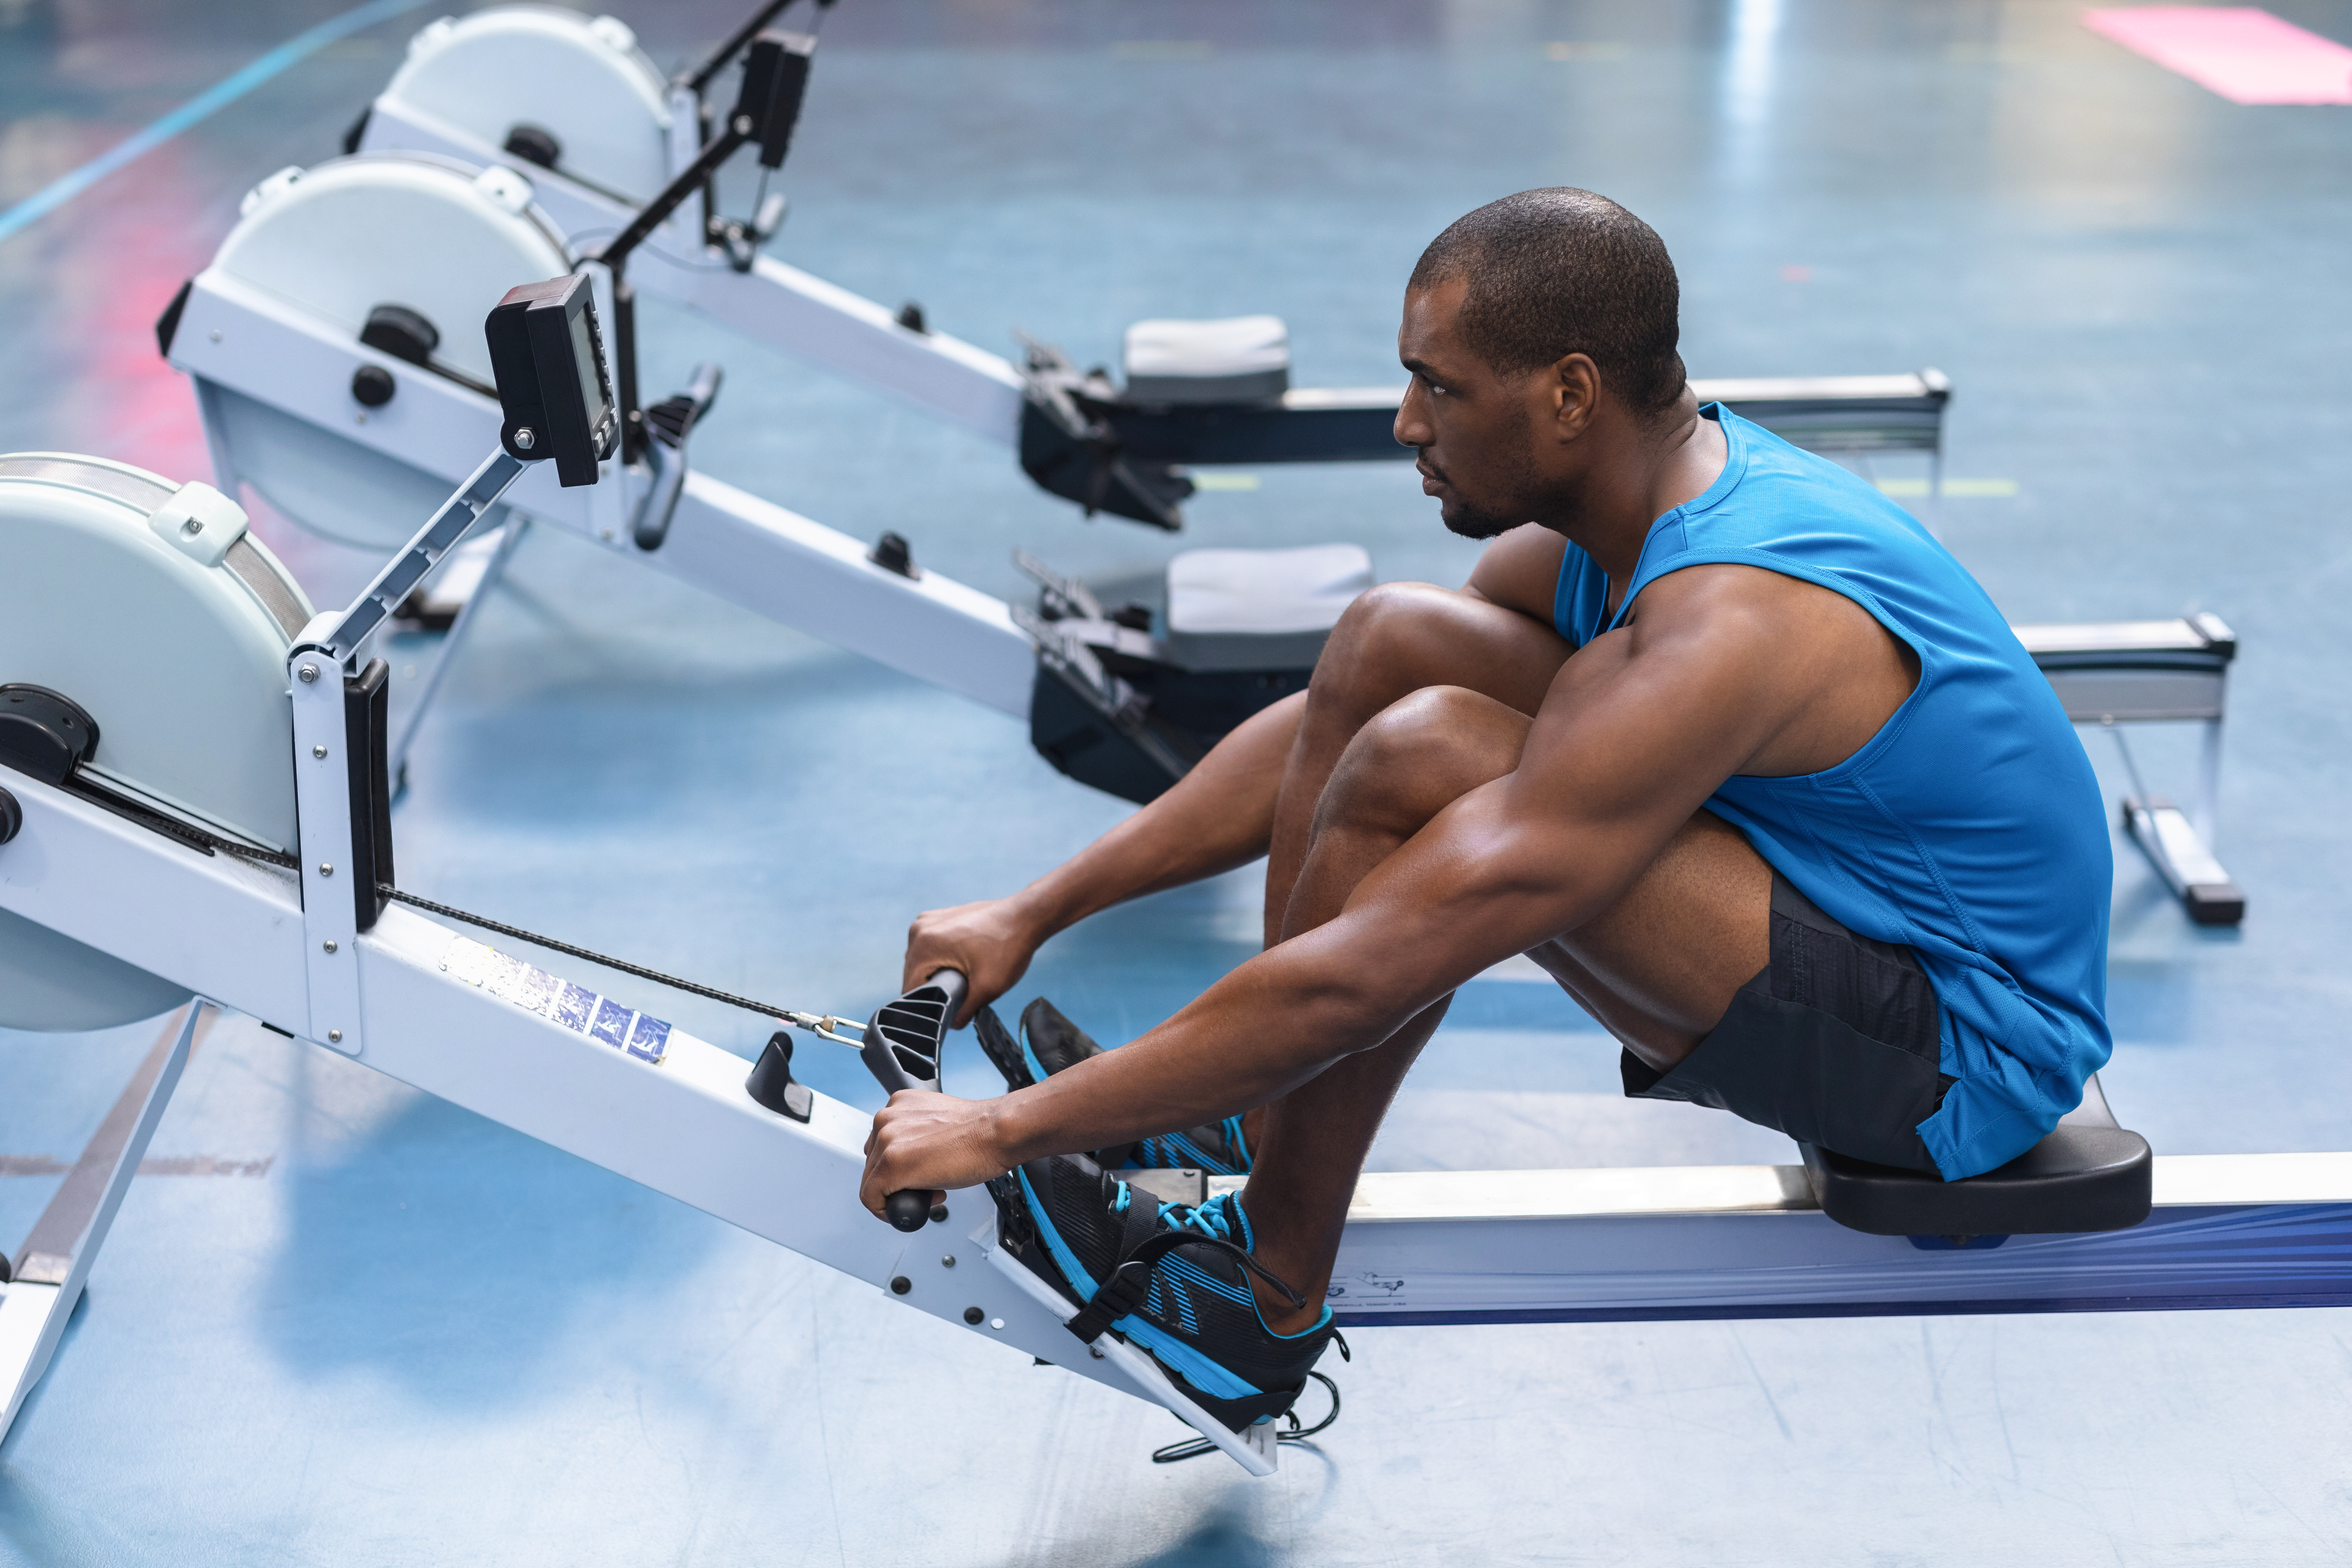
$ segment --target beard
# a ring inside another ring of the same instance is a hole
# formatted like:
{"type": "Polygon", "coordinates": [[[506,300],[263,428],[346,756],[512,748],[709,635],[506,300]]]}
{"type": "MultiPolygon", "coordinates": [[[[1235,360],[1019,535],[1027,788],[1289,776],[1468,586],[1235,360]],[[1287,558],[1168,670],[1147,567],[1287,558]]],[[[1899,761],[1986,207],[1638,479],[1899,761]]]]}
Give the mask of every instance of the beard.
{"type": "Polygon", "coordinates": [[[1473,541],[1489,541],[1516,527],[1527,519],[1505,513],[1483,510],[1465,501],[1457,500],[1441,503],[1441,520],[1444,527],[1455,535],[1473,541]]]}
{"type": "Polygon", "coordinates": [[[1452,494],[1441,501],[1441,520],[1448,531],[1473,541],[1489,541],[1543,514],[1547,509],[1529,440],[1500,463],[1486,465],[1488,496],[1476,502],[1467,498],[1444,469],[1432,468],[1434,476],[1452,494]]]}

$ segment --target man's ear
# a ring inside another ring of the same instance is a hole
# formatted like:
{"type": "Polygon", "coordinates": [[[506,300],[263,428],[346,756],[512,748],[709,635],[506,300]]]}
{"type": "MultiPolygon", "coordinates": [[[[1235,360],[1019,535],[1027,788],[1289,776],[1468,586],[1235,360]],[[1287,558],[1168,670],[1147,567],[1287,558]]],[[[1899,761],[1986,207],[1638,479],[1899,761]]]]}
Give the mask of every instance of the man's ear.
{"type": "Polygon", "coordinates": [[[1581,436],[1595,418],[1601,388],[1601,375],[1595,362],[1587,354],[1579,351],[1563,357],[1551,367],[1551,395],[1556,433],[1561,440],[1572,440],[1581,436]]]}

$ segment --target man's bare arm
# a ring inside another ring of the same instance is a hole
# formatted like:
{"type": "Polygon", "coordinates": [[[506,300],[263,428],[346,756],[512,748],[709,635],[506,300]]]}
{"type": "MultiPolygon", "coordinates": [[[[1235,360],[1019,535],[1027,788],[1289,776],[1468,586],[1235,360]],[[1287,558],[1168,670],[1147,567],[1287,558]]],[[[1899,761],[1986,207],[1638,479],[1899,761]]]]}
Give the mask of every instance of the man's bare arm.
{"type": "Polygon", "coordinates": [[[924,912],[910,926],[902,982],[909,989],[943,967],[957,968],[971,981],[962,1025],[971,1013],[1016,984],[1036,949],[1053,935],[1097,910],[1132,898],[1204,879],[1265,855],[1283,772],[1307,698],[1301,692],[1267,707],[1237,727],[1168,792],[1114,827],[1076,856],[1008,898],[924,912]]]}
{"type": "Polygon", "coordinates": [[[877,1119],[866,1184],[871,1204],[899,1185],[938,1188],[978,1181],[1024,1159],[1195,1125],[1278,1096],[1344,1056],[1379,1044],[1415,1014],[1496,961],[1579,926],[1612,905],[1723,779],[1775,752],[1782,732],[1818,719],[1816,697],[1837,679],[1837,660],[1790,648],[1792,622],[1811,613],[1780,584],[1821,594],[1792,580],[1739,568],[1694,568],[1651,587],[1633,627],[1601,637],[1560,668],[1515,772],[1461,797],[1360,883],[1337,919],[1253,958],[1157,1030],[1023,1092],[982,1103],[903,1095],[877,1119]]]}
{"type": "MultiPolygon", "coordinates": [[[[1018,982],[1034,952],[1054,934],[1115,903],[1217,874],[1266,855],[1285,771],[1307,700],[1300,694],[1273,705],[1233,731],[1181,782],[1063,865],[1011,897],[924,912],[911,925],[901,983],[911,988],[941,967],[955,967],[971,981],[961,1022],[1018,982]]],[[[1484,551],[1465,595],[1510,608],[1549,626],[1550,594],[1563,546],[1559,536],[1531,525],[1503,535],[1484,551]]]]}
{"type": "Polygon", "coordinates": [[[1550,530],[1530,522],[1497,536],[1484,549],[1463,590],[1467,594],[1550,625],[1558,580],[1566,547],[1564,537],[1550,530]]]}

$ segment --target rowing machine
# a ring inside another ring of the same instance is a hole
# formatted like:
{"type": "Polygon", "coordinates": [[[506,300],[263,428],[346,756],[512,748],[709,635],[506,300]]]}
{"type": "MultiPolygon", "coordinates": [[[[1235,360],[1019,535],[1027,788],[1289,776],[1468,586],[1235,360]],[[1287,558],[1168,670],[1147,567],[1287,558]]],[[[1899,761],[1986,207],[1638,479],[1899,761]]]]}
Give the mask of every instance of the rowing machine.
{"type": "MultiPolygon", "coordinates": [[[[719,216],[707,179],[695,179],[700,204],[663,217],[644,248],[639,283],[750,335],[912,401],[951,422],[1016,448],[1024,471],[1045,489],[1087,508],[1170,529],[1179,527],[1190,466],[1406,458],[1391,436],[1399,388],[1292,389],[1286,334],[1277,318],[1138,322],[1127,332],[1124,384],[1077,368],[1054,347],[1030,342],[1020,366],[932,328],[915,304],[896,312],[759,252],[782,219],[782,196],[772,195],[748,221],[719,216]]],[[[343,151],[427,153],[526,175],[557,231],[578,246],[620,232],[703,155],[716,126],[711,85],[786,3],[766,0],[744,26],[698,65],[665,79],[622,21],[534,5],[499,5],[434,22],[411,38],[405,60],[347,135],[343,151]]],[[[1694,390],[1813,450],[1840,453],[1923,452],[1931,462],[1930,496],[1937,495],[1948,380],[1933,370],[1905,375],[1694,382],[1694,390]]],[[[802,34],[794,46],[804,66],[815,39],[802,34]]]]}
{"type": "MultiPolygon", "coordinates": [[[[1241,590],[1221,592],[1226,613],[1162,643],[1113,619],[1089,595],[1033,562],[1033,573],[1055,584],[1034,616],[913,563],[904,545],[875,549],[691,469],[688,439],[720,384],[709,366],[687,393],[640,411],[634,384],[634,333],[623,310],[615,344],[622,447],[604,463],[609,482],[571,492],[530,472],[499,500],[500,521],[512,518],[451,626],[438,664],[393,745],[394,776],[439,680],[527,525],[539,521],[662,569],[746,607],[1029,721],[1039,751],[1068,775],[1137,801],[1157,795],[1234,722],[1304,684],[1317,647],[1355,592],[1371,584],[1369,559],[1349,546],[1347,564],[1276,551],[1252,554],[1241,590]]],[[[365,155],[274,175],[255,189],[211,266],[183,288],[157,329],[167,359],[192,377],[221,489],[249,485],[286,516],[326,537],[385,550],[405,538],[404,523],[465,477],[499,425],[483,351],[439,331],[487,309],[511,278],[566,275],[575,265],[517,174],[412,155],[365,155]]],[[[645,252],[625,234],[584,267],[614,314],[645,252]]],[[[1171,607],[1190,603],[1180,556],[1171,607]]],[[[691,180],[675,183],[666,200],[682,202],[691,180]]]]}
{"type": "MultiPolygon", "coordinates": [[[[107,1171],[99,1205],[46,1216],[0,1298],[0,1372],[8,1377],[7,1421],[47,1365],[120,1199],[192,1046],[202,995],[557,1144],[1027,1351],[1062,1355],[1087,1375],[1190,1409],[1142,1356],[1123,1346],[1070,1356],[1054,1314],[1003,1276],[967,1271],[950,1289],[917,1286],[917,1253],[951,1269],[962,1244],[906,1236],[949,1221],[946,1206],[898,1214],[899,1234],[874,1226],[855,1203],[865,1128],[858,1113],[791,1081],[791,1034],[775,1036],[747,1079],[740,1062],[646,1012],[509,958],[394,904],[424,902],[394,888],[385,720],[389,670],[368,652],[397,606],[529,471],[563,490],[595,487],[621,441],[622,417],[604,363],[590,279],[570,274],[511,289],[488,317],[488,360],[499,400],[498,445],[346,610],[317,616],[224,496],[111,463],[54,454],[0,458],[0,512],[24,567],[0,583],[0,668],[57,682],[0,681],[0,912],[38,940],[0,945],[0,1026],[100,1028],[174,1003],[186,1008],[170,1046],[150,1058],[134,1124],[92,1157],[107,1171]],[[207,731],[250,742],[227,758],[207,731]],[[60,994],[83,1006],[62,1016],[49,1002],[60,994]]],[[[935,1082],[940,1047],[960,987],[940,977],[870,1023],[864,1042],[877,1069],[935,1082]]],[[[728,999],[848,1044],[845,1020],[728,999]]]]}
{"type": "MultiPolygon", "coordinates": [[[[599,994],[383,900],[394,882],[381,723],[383,667],[364,656],[401,594],[486,514],[527,465],[537,480],[604,419],[573,362],[503,397],[500,448],[348,610],[317,616],[221,496],[97,459],[38,455],[0,458],[0,515],[20,563],[0,588],[0,1026],[102,1028],[202,995],[615,1171],[884,1289],[896,1300],[1095,1379],[1169,1403],[1115,1339],[1098,1361],[1062,1330],[1066,1304],[1044,1302],[1008,1272],[983,1194],[960,1191],[911,1236],[876,1224],[855,1202],[867,1119],[791,1079],[789,1031],[754,1068],[617,997],[599,994]],[[548,417],[551,399],[578,397],[573,417],[548,417]]],[[[1330,1300],[1348,1325],[2343,1304],[2352,1301],[2352,1155],[2150,1156],[2091,1099],[2051,1140],[2002,1173],[1948,1185],[1813,1156],[1784,1166],[1369,1175],[1359,1184],[1330,1300]]],[[[96,1207],[37,1228],[0,1298],[0,1370],[11,1417],[47,1360],[193,1037],[193,1006],[125,1097],[123,1124],[87,1163],[104,1176],[96,1207]]],[[[580,279],[565,278],[520,300],[521,342],[536,354],[593,341],[580,279]]],[[[937,1062],[945,994],[911,997],[913,1068],[937,1062]]],[[[1262,1474],[1279,1449],[1225,1433],[1235,1458],[1262,1474]]],[[[862,1047],[837,1018],[793,1015],[793,1026],[862,1047]]]]}

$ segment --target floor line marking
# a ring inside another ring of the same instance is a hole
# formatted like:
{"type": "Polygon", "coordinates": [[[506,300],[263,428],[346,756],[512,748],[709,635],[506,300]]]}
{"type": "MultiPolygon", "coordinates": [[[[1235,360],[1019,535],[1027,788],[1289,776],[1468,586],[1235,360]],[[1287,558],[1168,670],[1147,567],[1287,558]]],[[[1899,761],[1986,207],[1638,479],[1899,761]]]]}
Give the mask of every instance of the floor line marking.
{"type": "Polygon", "coordinates": [[[112,174],[309,57],[325,45],[423,5],[425,0],[371,0],[366,4],[314,26],[270,51],[103,153],[63,175],[0,215],[0,241],[4,241],[112,174]]]}
{"type": "Polygon", "coordinates": [[[69,1260],[80,1251],[95,1217],[105,1205],[108,1189],[119,1162],[135,1131],[152,1090],[173,1051],[190,1008],[198,1012],[187,1050],[192,1057],[221,1014],[201,998],[193,998],[171,1015],[161,1034],[35,1224],[11,1270],[21,1278],[28,1259],[42,1252],[69,1260]]]}

